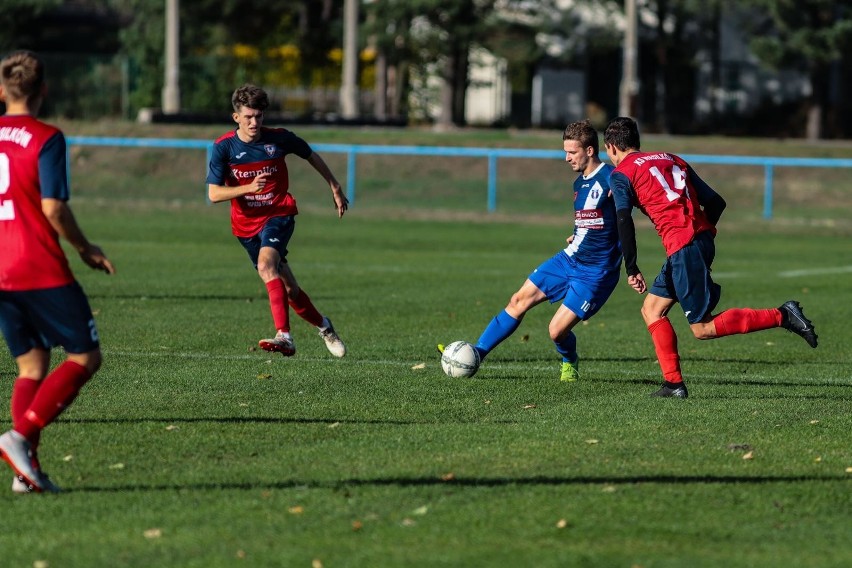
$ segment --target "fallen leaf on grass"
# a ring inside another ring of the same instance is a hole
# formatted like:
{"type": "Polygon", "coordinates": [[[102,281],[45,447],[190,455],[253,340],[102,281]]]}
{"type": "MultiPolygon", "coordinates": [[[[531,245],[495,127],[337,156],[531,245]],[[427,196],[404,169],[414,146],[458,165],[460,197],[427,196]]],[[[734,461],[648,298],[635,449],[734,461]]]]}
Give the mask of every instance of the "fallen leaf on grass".
{"type": "Polygon", "coordinates": [[[143,534],[145,538],[151,539],[160,538],[162,535],[162,530],[158,528],[146,529],[143,534]]]}
{"type": "Polygon", "coordinates": [[[814,462],[818,463],[822,461],[822,457],[820,456],[818,456],[814,458],[814,462]]]}
{"type": "Polygon", "coordinates": [[[428,506],[424,505],[412,511],[412,515],[422,516],[427,514],[428,510],[428,506]]]}
{"type": "Polygon", "coordinates": [[[808,423],[812,425],[817,424],[821,421],[818,420],[812,420],[808,423]]]}
{"type": "Polygon", "coordinates": [[[453,472],[448,472],[441,476],[441,480],[444,481],[451,481],[455,480],[455,476],[453,472]]]}
{"type": "Polygon", "coordinates": [[[70,454],[63,457],[63,461],[68,462],[72,461],[73,459],[73,455],[70,455],[70,454]]]}
{"type": "Polygon", "coordinates": [[[528,342],[529,340],[529,336],[527,333],[520,338],[521,343],[522,342],[528,342]]]}
{"type": "Polygon", "coordinates": [[[44,560],[35,560],[33,564],[33,568],[49,568],[49,564],[48,561],[44,560]]]}
{"type": "Polygon", "coordinates": [[[533,409],[537,408],[537,405],[535,404],[528,404],[521,407],[524,409],[533,409]]]}
{"type": "Polygon", "coordinates": [[[359,520],[355,520],[354,522],[353,520],[351,525],[354,532],[360,531],[363,527],[363,523],[359,520]]]}
{"type": "Polygon", "coordinates": [[[484,404],[488,405],[491,404],[491,400],[486,400],[485,399],[484,404]]]}
{"type": "Polygon", "coordinates": [[[311,564],[312,568],[323,568],[323,564],[321,560],[319,559],[313,559],[311,564]]]}
{"type": "Polygon", "coordinates": [[[266,380],[271,379],[273,375],[271,374],[266,373],[262,373],[257,375],[257,378],[261,380],[266,380]]]}
{"type": "Polygon", "coordinates": [[[296,515],[302,514],[304,512],[304,508],[301,506],[293,506],[288,508],[288,512],[291,514],[296,515]]]}
{"type": "Polygon", "coordinates": [[[244,559],[246,556],[246,554],[244,550],[240,549],[241,550],[237,550],[236,555],[235,553],[236,558],[240,559],[244,559]]]}
{"type": "Polygon", "coordinates": [[[419,363],[411,367],[412,370],[418,370],[423,369],[426,367],[426,363],[424,361],[423,363],[419,363]]]}
{"type": "Polygon", "coordinates": [[[600,440],[596,439],[588,439],[584,441],[590,445],[598,444],[600,440]]]}
{"type": "Polygon", "coordinates": [[[109,469],[116,470],[124,469],[125,465],[122,463],[116,463],[109,466],[109,469]]]}
{"type": "Polygon", "coordinates": [[[328,428],[337,428],[339,425],[340,427],[340,422],[335,422],[328,425],[328,428]]]}
{"type": "Polygon", "coordinates": [[[178,429],[178,426],[171,424],[164,428],[168,431],[173,431],[178,429]]]}
{"type": "Polygon", "coordinates": [[[560,529],[564,529],[568,526],[568,522],[565,518],[561,519],[556,523],[556,527],[560,529]]]}
{"type": "Polygon", "coordinates": [[[754,452],[752,451],[750,451],[745,454],[742,457],[743,460],[750,460],[754,459],[754,452]]]}

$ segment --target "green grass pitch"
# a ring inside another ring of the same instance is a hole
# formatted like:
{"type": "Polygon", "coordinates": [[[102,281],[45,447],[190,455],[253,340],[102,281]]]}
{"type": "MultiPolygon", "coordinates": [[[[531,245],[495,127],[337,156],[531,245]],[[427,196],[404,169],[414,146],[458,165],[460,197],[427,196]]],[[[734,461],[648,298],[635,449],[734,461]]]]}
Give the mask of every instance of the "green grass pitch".
{"type": "MultiPolygon", "coordinates": [[[[256,351],[257,340],[273,331],[264,289],[228,228],[227,206],[129,208],[82,202],[76,212],[91,238],[103,246],[119,268],[114,278],[91,272],[72,259],[98,318],[105,356],[105,367],[43,437],[42,462],[54,480],[68,490],[62,495],[22,496],[0,491],[2,565],[15,567],[164,566],[194,567],[239,566],[640,566],[644,568],[690,566],[847,566],[852,564],[850,487],[852,460],[851,250],[847,238],[804,231],[780,234],[757,227],[726,231],[723,218],[715,270],[723,289],[722,306],[772,307],[799,298],[821,337],[818,350],[781,329],[699,343],[673,311],[691,397],[687,401],[650,399],[661,378],[639,310],[641,300],[623,281],[599,315],[577,329],[582,380],[568,385],[558,382],[558,360],[546,335],[553,308],[544,304],[531,312],[516,334],[495,350],[472,380],[444,377],[434,345],[458,339],[473,341],[533,267],[562,246],[569,227],[539,224],[387,219],[357,211],[338,221],[331,210],[300,215],[289,258],[295,273],[320,310],[332,317],[350,352],[342,361],[329,356],[313,328],[295,320],[296,357],[288,359],[256,351]]],[[[640,265],[651,275],[663,259],[657,236],[646,230],[639,233],[640,265]]],[[[8,392],[15,369],[8,355],[0,359],[0,374],[8,392]]]]}
{"type": "MultiPolygon", "coordinates": [[[[848,176],[846,170],[777,168],[774,221],[761,220],[763,172],[760,168],[700,166],[699,171],[730,203],[720,226],[714,277],[724,286],[721,307],[772,307],[797,298],[818,327],[819,349],[780,329],[700,343],[692,337],[677,307],[672,312],[691,395],[687,401],[649,399],[661,379],[650,340],[639,315],[641,299],[622,281],[604,310],[577,330],[582,380],[572,385],[558,383],[558,359],[546,335],[553,306],[538,306],[472,379],[449,379],[441,373],[436,343],[474,339],[538,263],[562,247],[567,234],[565,188],[572,175],[560,161],[501,160],[497,212],[485,214],[484,160],[359,156],[356,206],[340,222],[311,168],[292,163],[292,186],[303,211],[290,250],[295,274],[321,310],[331,317],[350,350],[345,360],[332,359],[310,326],[294,321],[298,355],[288,360],[255,350],[256,341],[273,331],[264,288],[228,229],[228,206],[203,204],[203,152],[72,147],[73,204],[85,230],[115,261],[119,274],[106,278],[71,260],[96,312],[105,356],[104,368],[44,436],[41,461],[65,494],[20,496],[0,490],[0,566],[19,567],[469,567],[844,567],[852,565],[852,330],[852,254],[848,176]]],[[[295,129],[312,142],[496,146],[561,148],[561,132],[317,129],[295,129]]],[[[700,137],[648,137],[645,148],[704,154],[849,157],[849,144],[700,137]]],[[[68,122],[67,134],[214,139],[228,128],[68,122]]],[[[646,226],[639,231],[640,265],[651,276],[663,260],[659,240],[646,226]]],[[[0,376],[8,394],[16,370],[7,354],[0,357],[0,376]]],[[[325,158],[345,184],[346,156],[327,154],[325,158]]]]}

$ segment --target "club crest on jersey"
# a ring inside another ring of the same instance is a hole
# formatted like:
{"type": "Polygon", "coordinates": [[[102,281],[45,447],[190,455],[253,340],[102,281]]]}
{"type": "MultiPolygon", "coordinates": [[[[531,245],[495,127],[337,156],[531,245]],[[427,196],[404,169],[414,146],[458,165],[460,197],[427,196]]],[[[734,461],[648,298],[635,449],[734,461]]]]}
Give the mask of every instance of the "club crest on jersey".
{"type": "Polygon", "coordinates": [[[273,144],[266,144],[265,143],[264,148],[266,152],[269,157],[274,157],[276,150],[276,146],[273,144]]]}

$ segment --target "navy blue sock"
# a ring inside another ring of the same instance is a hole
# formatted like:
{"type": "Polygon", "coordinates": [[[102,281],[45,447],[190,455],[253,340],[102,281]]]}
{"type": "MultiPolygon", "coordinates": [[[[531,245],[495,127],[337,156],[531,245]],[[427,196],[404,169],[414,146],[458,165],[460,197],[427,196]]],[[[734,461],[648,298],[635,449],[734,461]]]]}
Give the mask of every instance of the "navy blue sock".
{"type": "Polygon", "coordinates": [[[512,334],[519,326],[520,320],[516,319],[504,310],[492,319],[478,340],[475,347],[480,354],[480,358],[482,359],[501,342],[512,334]]]}
{"type": "Polygon", "coordinates": [[[576,363],[578,360],[578,354],[576,348],[576,336],[573,332],[569,332],[565,338],[558,342],[554,342],[557,351],[562,357],[564,362],[576,363]]]}

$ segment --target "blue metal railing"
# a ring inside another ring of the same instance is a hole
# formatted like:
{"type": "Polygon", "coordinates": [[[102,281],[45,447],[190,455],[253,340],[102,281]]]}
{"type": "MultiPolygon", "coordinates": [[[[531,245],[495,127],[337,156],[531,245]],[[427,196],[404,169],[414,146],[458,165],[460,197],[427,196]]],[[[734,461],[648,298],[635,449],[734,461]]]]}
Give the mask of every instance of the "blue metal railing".
{"type": "MultiPolygon", "coordinates": [[[[499,158],[554,159],[564,160],[565,155],[563,151],[551,150],[470,147],[396,146],[378,145],[325,144],[318,143],[311,146],[320,153],[338,153],[347,155],[347,173],[346,186],[348,199],[354,205],[356,193],[357,159],[358,154],[460,157],[479,157],[487,159],[487,207],[489,212],[495,211],[497,206],[498,162],[499,158]]],[[[730,165],[737,166],[758,166],[764,168],[763,218],[772,219],[774,171],[776,167],[852,168],[852,159],[778,157],[694,155],[683,154],[679,155],[692,164],[730,165]]],[[[68,145],[132,147],[194,149],[206,150],[208,162],[212,155],[213,143],[206,140],[70,136],[67,140],[68,145]]],[[[602,159],[607,160],[606,154],[601,154],[602,159]]]]}

